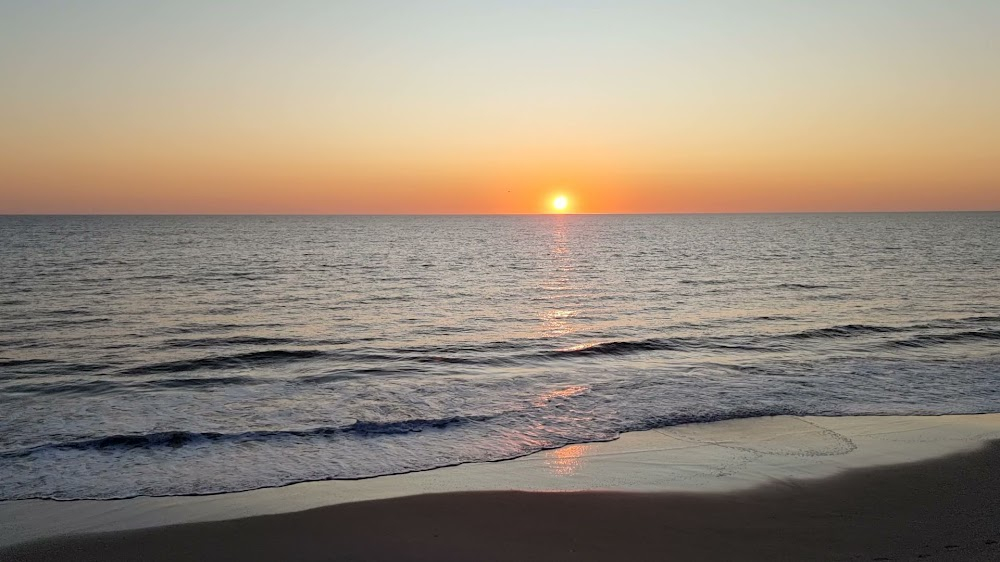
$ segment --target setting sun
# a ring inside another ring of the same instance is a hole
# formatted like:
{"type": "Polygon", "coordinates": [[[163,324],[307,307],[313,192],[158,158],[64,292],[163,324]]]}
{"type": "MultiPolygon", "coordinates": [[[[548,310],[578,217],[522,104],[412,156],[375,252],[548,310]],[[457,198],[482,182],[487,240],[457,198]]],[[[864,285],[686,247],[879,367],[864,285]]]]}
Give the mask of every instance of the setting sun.
{"type": "Polygon", "coordinates": [[[567,197],[561,195],[556,197],[553,201],[553,208],[558,211],[562,211],[566,209],[568,205],[568,201],[567,197]]]}

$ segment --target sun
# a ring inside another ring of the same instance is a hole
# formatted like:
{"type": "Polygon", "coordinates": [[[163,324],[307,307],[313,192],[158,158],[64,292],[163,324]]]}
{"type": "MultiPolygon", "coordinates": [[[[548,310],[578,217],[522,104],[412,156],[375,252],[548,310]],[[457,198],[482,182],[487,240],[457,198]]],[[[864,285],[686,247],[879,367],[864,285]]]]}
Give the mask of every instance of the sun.
{"type": "Polygon", "coordinates": [[[559,195],[555,198],[552,203],[554,209],[558,211],[562,211],[566,209],[568,205],[568,200],[566,196],[559,195]]]}

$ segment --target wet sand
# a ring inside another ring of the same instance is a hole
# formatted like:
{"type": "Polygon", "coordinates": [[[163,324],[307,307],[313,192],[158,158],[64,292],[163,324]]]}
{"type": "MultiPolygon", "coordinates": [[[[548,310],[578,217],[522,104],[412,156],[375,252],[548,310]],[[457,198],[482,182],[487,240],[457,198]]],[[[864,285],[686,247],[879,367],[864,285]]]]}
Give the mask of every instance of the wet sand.
{"type": "Polygon", "coordinates": [[[778,480],[744,491],[691,493],[581,492],[466,492],[423,495],[343,504],[292,513],[48,539],[0,549],[0,560],[620,560],[625,559],[744,560],[1000,560],[1000,441],[991,441],[976,451],[905,464],[855,469],[830,478],[778,480]]]}

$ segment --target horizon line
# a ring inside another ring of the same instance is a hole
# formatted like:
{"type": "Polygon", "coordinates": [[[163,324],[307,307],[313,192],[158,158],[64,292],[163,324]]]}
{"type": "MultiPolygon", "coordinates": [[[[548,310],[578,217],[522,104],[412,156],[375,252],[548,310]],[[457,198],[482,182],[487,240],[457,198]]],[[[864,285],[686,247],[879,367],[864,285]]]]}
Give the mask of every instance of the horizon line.
{"type": "Polygon", "coordinates": [[[788,215],[847,214],[923,214],[946,213],[999,213],[1000,209],[942,209],[940,210],[915,210],[825,211],[725,211],[721,212],[707,211],[676,212],[622,213],[438,213],[274,213],[260,212],[242,213],[238,212],[208,213],[137,212],[81,213],[14,213],[0,212],[0,217],[31,217],[54,216],[79,217],[134,216],[200,216],[204,217],[243,216],[277,217],[281,216],[352,217],[422,217],[515,216],[652,216],[729,215],[788,215]]]}

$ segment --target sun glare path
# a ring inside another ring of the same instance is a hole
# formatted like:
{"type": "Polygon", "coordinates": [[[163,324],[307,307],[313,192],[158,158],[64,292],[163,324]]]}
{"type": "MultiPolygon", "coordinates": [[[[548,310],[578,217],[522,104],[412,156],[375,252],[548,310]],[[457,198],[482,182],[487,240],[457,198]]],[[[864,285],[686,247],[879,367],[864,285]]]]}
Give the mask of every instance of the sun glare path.
{"type": "Polygon", "coordinates": [[[562,211],[566,209],[568,205],[568,201],[567,197],[561,195],[556,197],[553,201],[553,208],[558,211],[562,211]]]}

